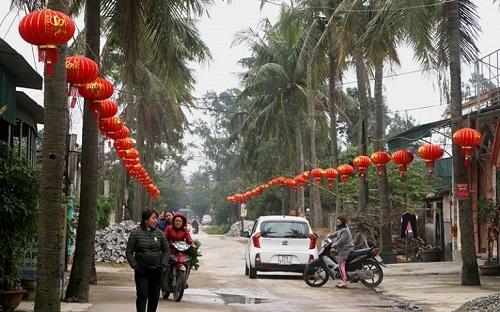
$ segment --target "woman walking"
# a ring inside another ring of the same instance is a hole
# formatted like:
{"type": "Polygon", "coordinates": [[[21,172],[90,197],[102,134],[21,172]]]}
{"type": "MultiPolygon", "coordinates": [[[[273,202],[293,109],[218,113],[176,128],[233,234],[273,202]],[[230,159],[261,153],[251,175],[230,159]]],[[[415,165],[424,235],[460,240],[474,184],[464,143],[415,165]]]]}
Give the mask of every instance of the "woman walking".
{"type": "Polygon", "coordinates": [[[134,275],[136,286],[136,312],[146,312],[146,307],[148,312],[155,312],[158,304],[162,274],[167,266],[169,257],[169,250],[167,241],[162,231],[157,228],[157,221],[158,215],[156,211],[149,209],[142,212],[142,219],[140,227],[132,231],[127,242],[126,255],[129,264],[134,270],[134,275]]]}

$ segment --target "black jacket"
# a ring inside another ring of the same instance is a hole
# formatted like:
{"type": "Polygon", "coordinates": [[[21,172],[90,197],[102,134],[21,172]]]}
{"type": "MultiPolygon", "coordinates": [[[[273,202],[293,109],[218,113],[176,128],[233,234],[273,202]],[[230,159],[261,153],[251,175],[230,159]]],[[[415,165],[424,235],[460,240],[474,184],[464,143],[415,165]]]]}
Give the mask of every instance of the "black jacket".
{"type": "Polygon", "coordinates": [[[126,258],[132,268],[135,269],[139,266],[145,268],[156,268],[161,267],[165,268],[168,264],[169,255],[170,253],[167,241],[163,232],[156,228],[149,230],[142,226],[131,232],[127,243],[126,252],[126,258]]]}

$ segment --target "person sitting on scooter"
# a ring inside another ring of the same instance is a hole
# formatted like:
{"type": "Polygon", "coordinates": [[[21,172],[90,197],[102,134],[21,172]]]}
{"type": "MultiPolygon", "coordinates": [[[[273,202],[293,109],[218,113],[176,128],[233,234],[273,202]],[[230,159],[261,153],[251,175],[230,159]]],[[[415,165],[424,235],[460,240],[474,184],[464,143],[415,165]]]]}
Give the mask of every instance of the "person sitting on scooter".
{"type": "MultiPolygon", "coordinates": [[[[168,242],[183,241],[187,242],[189,244],[194,248],[196,247],[187,227],[187,220],[184,214],[180,212],[176,212],[172,220],[171,225],[167,226],[164,232],[166,238],[168,242]]],[[[170,246],[171,253],[175,253],[176,251],[174,247],[170,246]]]]}
{"type": "Polygon", "coordinates": [[[337,259],[339,266],[342,282],[335,287],[339,288],[347,288],[348,283],[347,278],[346,271],[345,267],[346,261],[349,255],[354,249],[354,245],[351,233],[346,223],[346,217],[339,216],[336,220],[336,231],[327,235],[328,238],[332,238],[336,237],[337,241],[331,247],[337,249],[339,253],[337,259]]]}
{"type": "Polygon", "coordinates": [[[193,228],[193,234],[198,234],[199,230],[199,225],[196,219],[197,218],[194,218],[191,223],[191,224],[193,228]]]}
{"type": "MultiPolygon", "coordinates": [[[[170,225],[165,229],[164,234],[168,242],[173,242],[184,241],[191,245],[191,248],[197,248],[189,232],[187,225],[187,220],[184,214],[180,212],[176,212],[174,216],[170,225]]],[[[175,247],[170,244],[170,249],[171,255],[175,255],[176,251],[175,247]]],[[[169,267],[172,263],[170,258],[169,263],[169,267]]],[[[186,282],[186,288],[188,288],[188,284],[186,282]]],[[[164,289],[162,289],[162,297],[163,293],[164,289]]],[[[169,272],[166,273],[169,274],[169,272]]]]}

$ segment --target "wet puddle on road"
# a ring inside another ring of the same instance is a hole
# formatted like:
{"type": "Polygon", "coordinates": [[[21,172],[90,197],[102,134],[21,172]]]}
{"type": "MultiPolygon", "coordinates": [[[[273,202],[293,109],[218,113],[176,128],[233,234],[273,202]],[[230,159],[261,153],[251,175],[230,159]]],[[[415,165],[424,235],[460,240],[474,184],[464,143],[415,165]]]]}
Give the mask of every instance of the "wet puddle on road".
{"type": "Polygon", "coordinates": [[[232,294],[218,293],[215,294],[219,295],[226,305],[231,304],[254,304],[267,303],[272,301],[268,299],[266,299],[258,298],[232,294]]]}

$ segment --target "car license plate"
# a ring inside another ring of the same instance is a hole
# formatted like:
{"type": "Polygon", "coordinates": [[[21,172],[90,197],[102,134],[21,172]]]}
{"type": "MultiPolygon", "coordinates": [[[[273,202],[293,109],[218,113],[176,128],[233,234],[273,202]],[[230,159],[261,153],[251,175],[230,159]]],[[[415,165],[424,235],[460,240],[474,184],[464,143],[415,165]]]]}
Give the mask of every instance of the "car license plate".
{"type": "Polygon", "coordinates": [[[278,255],[278,264],[281,265],[291,265],[292,263],[292,256],[288,255],[278,255]]]}

